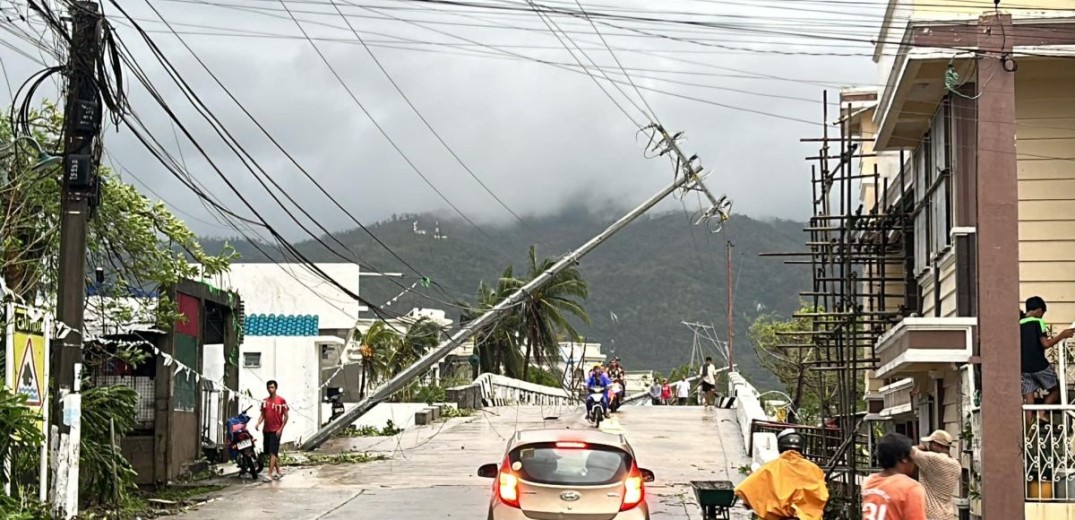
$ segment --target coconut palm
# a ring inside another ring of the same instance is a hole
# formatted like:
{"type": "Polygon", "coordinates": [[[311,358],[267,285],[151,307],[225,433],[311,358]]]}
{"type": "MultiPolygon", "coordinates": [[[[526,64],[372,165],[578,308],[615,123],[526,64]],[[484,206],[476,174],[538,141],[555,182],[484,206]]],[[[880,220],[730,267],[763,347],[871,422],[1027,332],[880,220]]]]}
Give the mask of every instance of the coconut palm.
{"type": "Polygon", "coordinates": [[[389,372],[394,376],[411,366],[420,358],[436,346],[439,342],[441,330],[435,323],[423,317],[414,322],[400,339],[389,361],[389,372]]]}
{"type": "MultiPolygon", "coordinates": [[[[478,351],[480,371],[506,375],[510,377],[520,377],[522,368],[522,358],[519,351],[517,316],[510,313],[499,320],[484,327],[476,332],[475,347],[478,351]]],[[[513,267],[508,267],[501,276],[496,287],[487,286],[484,282],[479,284],[475,306],[466,313],[467,319],[475,319],[486,312],[508,296],[517,285],[517,280],[513,277],[513,267]]]]}
{"type": "Polygon", "coordinates": [[[356,332],[356,340],[362,345],[363,353],[363,367],[364,375],[370,382],[375,383],[388,375],[390,371],[392,357],[399,347],[400,341],[400,335],[383,321],[377,321],[364,334],[356,332]]]}
{"type": "MultiPolygon", "coordinates": [[[[531,292],[515,312],[519,334],[525,343],[525,352],[522,369],[522,379],[527,380],[531,361],[540,365],[557,358],[560,338],[565,337],[576,342],[580,336],[571,321],[572,317],[589,325],[589,317],[580,301],[588,298],[588,286],[576,267],[570,267],[560,272],[541,288],[531,292]]],[[[530,246],[528,258],[528,280],[533,280],[551,267],[557,260],[550,258],[538,259],[536,246],[530,246]]],[[[520,287],[524,284],[523,280],[513,279],[505,282],[513,289],[520,287]]]]}

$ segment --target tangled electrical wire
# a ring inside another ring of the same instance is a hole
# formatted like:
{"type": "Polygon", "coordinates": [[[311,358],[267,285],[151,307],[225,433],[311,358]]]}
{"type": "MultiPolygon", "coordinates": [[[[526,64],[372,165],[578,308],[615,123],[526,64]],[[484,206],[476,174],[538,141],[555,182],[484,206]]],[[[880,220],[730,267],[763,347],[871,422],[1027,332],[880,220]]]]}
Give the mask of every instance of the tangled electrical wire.
{"type": "MultiPolygon", "coordinates": [[[[67,64],[47,67],[31,75],[15,92],[9,114],[13,141],[12,152],[15,158],[15,164],[19,164],[20,141],[27,140],[36,150],[42,160],[62,156],[76,146],[88,156],[92,165],[99,164],[103,151],[102,139],[104,115],[106,109],[112,121],[118,124],[127,103],[119,57],[113,29],[103,15],[74,2],[65,2],[72,12],[91,15],[75,19],[94,24],[90,31],[100,36],[99,45],[76,46],[64,23],[48,4],[29,0],[27,5],[45,21],[47,27],[57,39],[66,42],[72,50],[67,64]],[[74,106],[79,106],[82,113],[91,115],[92,121],[70,121],[64,125],[56,142],[41,143],[35,131],[47,127],[36,122],[33,109],[37,93],[42,84],[56,74],[64,75],[69,101],[68,112],[74,106]],[[94,130],[92,135],[76,137],[69,132],[77,124],[85,124],[94,130]],[[89,94],[91,98],[80,98],[72,93],[89,94]]],[[[100,183],[96,182],[95,195],[91,196],[91,208],[96,205],[100,196],[100,183]]]]}

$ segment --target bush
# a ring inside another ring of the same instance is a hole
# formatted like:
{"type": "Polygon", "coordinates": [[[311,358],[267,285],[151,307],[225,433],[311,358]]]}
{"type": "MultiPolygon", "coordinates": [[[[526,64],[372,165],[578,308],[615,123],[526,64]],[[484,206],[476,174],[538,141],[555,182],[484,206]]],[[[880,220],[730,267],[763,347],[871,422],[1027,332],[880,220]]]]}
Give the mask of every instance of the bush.
{"type": "Polygon", "coordinates": [[[136,486],[136,472],[119,450],[119,440],[134,428],[138,395],[134,390],[125,385],[93,387],[82,392],[82,418],[80,462],[80,495],[89,505],[106,504],[119,505],[125,503],[136,486]],[[113,455],[110,427],[110,420],[114,421],[116,440],[116,450],[113,455]],[[119,496],[119,504],[115,503],[115,496],[119,496]],[[113,467],[116,475],[113,479],[113,467]]]}
{"type": "MultiPolygon", "coordinates": [[[[5,386],[0,386],[0,431],[5,432],[0,437],[0,460],[5,460],[10,456],[16,459],[15,468],[24,467],[29,464],[24,462],[23,454],[35,453],[33,458],[36,462],[36,453],[43,440],[43,435],[39,428],[38,422],[39,416],[36,411],[26,406],[26,396],[17,393],[5,386]]],[[[6,483],[11,481],[12,475],[4,471],[0,476],[0,483],[6,483]]],[[[16,469],[16,475],[22,472],[16,469]]],[[[36,481],[36,464],[34,473],[36,481]]],[[[13,483],[17,484],[18,479],[13,483]]]]}

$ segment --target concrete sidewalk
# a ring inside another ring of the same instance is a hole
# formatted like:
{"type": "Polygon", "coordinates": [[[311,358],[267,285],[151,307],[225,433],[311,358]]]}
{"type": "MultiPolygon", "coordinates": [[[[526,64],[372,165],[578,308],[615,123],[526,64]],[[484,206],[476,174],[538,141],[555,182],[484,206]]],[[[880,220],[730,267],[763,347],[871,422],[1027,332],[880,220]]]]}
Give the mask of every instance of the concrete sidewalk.
{"type": "MultiPolygon", "coordinates": [[[[390,455],[391,459],[360,464],[294,469],[278,482],[242,485],[223,491],[218,499],[179,518],[235,520],[272,518],[317,519],[485,518],[492,481],[475,476],[478,465],[502,460],[507,440],[518,430],[541,428],[590,428],[578,408],[502,407],[479,412],[475,416],[411,429],[395,437],[343,439],[335,440],[330,448],[346,451],[351,448],[390,455]]],[[[748,461],[733,412],[728,410],[705,411],[699,407],[625,407],[602,425],[602,430],[626,434],[636,450],[640,465],[656,472],[656,481],[646,486],[653,519],[702,519],[688,483],[692,480],[742,480],[737,468],[748,461]]],[[[750,518],[742,510],[732,518],[750,518]]]]}

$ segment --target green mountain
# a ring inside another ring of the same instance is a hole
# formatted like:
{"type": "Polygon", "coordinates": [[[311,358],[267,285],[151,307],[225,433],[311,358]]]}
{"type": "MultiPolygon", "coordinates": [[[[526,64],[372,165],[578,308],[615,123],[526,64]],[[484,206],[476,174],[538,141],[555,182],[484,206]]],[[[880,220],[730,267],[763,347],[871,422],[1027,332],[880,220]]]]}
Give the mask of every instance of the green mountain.
{"type": "MultiPolygon", "coordinates": [[[[798,292],[808,287],[808,269],[785,265],[777,258],[761,258],[758,253],[801,250],[803,224],[789,221],[760,221],[736,214],[720,234],[708,234],[703,226],[693,226],[682,211],[644,216],[584,258],[579,266],[591,289],[587,307],[593,323],[578,329],[591,341],[603,343],[605,351],[620,357],[629,369],[653,369],[665,372],[690,360],[694,335],[681,321],[713,324],[722,340],[726,334],[726,297],[725,242],[733,242],[733,284],[735,288],[735,358],[741,369],[761,387],[776,387],[777,381],[760,366],[747,334],[750,323],[762,313],[776,313],[787,316],[798,308],[798,292]]],[[[525,220],[527,226],[483,227],[482,232],[457,219],[439,218],[442,239],[434,238],[434,215],[401,215],[368,227],[372,232],[398,255],[436,283],[435,287],[416,289],[423,295],[407,294],[389,308],[401,314],[416,306],[447,309],[450,317],[458,321],[459,309],[444,304],[471,300],[480,280],[493,283],[509,263],[521,270],[529,244],[537,244],[541,256],[559,256],[582,244],[616,219],[620,214],[573,210],[553,216],[525,220]],[[413,233],[415,220],[426,234],[413,233]]],[[[330,238],[322,237],[322,243],[332,246],[344,257],[355,259],[365,270],[408,272],[409,280],[396,280],[408,286],[416,279],[414,274],[364,232],[358,229],[334,234],[347,247],[346,251],[330,238]]],[[[401,292],[400,286],[385,278],[368,278],[362,282],[363,297],[374,302],[386,302],[401,292]]],[[[298,249],[315,262],[338,262],[342,259],[314,240],[297,244],[298,249]]],[[[270,260],[241,240],[229,240],[247,263],[270,260]]],[[[225,240],[216,238],[202,241],[209,251],[218,250],[225,240]]]]}

